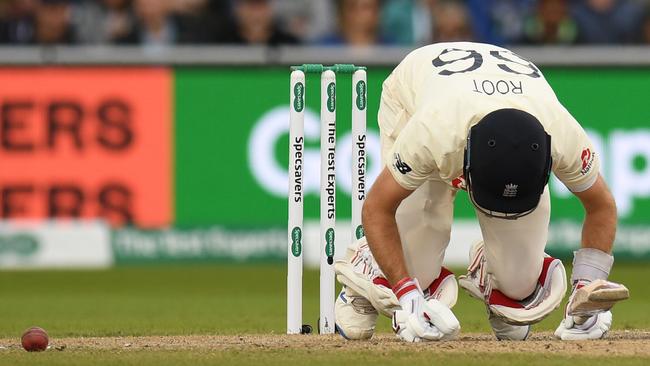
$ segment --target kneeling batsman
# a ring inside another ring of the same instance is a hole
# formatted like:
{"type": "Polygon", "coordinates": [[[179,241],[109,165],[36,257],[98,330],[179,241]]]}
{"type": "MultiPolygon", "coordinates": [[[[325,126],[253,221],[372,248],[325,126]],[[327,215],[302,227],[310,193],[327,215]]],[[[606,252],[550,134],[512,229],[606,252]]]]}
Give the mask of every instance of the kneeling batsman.
{"type": "MultiPolygon", "coordinates": [[[[451,309],[457,301],[458,285],[453,273],[443,266],[440,275],[423,290],[417,280],[406,277],[391,288],[388,281],[371,254],[365,237],[352,244],[348,249],[347,258],[335,264],[337,278],[344,286],[336,301],[337,331],[348,340],[368,339],[373,335],[377,318],[380,313],[392,319],[392,327],[399,338],[408,342],[436,341],[453,339],[460,332],[460,324],[451,309]]],[[[524,300],[513,300],[489,285],[490,276],[486,274],[483,242],[478,242],[471,248],[469,273],[460,277],[460,285],[473,297],[485,302],[488,312],[488,320],[498,340],[525,340],[530,332],[530,325],[540,321],[558,307],[566,291],[566,273],[561,261],[549,256],[545,258],[540,278],[534,292],[524,300]]],[[[611,326],[612,318],[611,309],[616,302],[630,297],[626,286],[606,280],[613,261],[612,256],[597,250],[584,248],[575,252],[572,277],[573,289],[565,310],[565,316],[555,332],[556,337],[563,340],[577,340],[598,339],[604,337],[611,326]]]]}
{"type": "MultiPolygon", "coordinates": [[[[459,278],[460,285],[472,296],[484,302],[488,311],[488,319],[497,338],[505,340],[523,340],[527,338],[531,325],[540,321],[559,306],[567,290],[566,273],[561,261],[544,254],[550,208],[547,185],[553,161],[550,137],[534,117],[521,111],[501,110],[488,115],[469,131],[463,166],[463,178],[469,197],[476,209],[484,239],[471,247],[469,272],[459,278]],[[528,234],[531,227],[542,228],[528,234]],[[525,268],[520,262],[537,268],[525,268]]],[[[394,164],[384,168],[369,193],[363,209],[363,220],[366,236],[350,246],[345,260],[336,263],[337,277],[344,287],[336,302],[337,327],[344,338],[361,339],[372,337],[378,312],[392,317],[393,328],[400,339],[411,342],[431,341],[451,339],[460,332],[460,324],[451,310],[456,301],[458,285],[453,274],[443,267],[433,283],[420,284],[417,280],[423,273],[409,273],[402,245],[413,243],[402,243],[396,219],[397,208],[414,190],[404,188],[398,181],[399,175],[414,171],[424,176],[429,173],[414,160],[408,160],[396,153],[394,164]]],[[[581,248],[575,252],[571,280],[573,288],[565,312],[565,316],[554,335],[563,340],[599,339],[611,328],[612,316],[610,309],[615,303],[630,296],[623,285],[607,281],[613,262],[611,252],[616,226],[616,212],[614,200],[598,172],[592,172],[594,178],[580,190],[574,190],[586,211],[581,248]]]]}

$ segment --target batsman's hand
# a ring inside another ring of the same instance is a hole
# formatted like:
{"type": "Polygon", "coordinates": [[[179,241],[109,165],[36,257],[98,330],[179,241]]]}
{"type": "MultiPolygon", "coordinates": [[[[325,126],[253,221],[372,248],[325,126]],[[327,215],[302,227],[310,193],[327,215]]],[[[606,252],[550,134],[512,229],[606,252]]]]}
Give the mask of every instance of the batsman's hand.
{"type": "Polygon", "coordinates": [[[409,278],[404,278],[392,289],[399,300],[401,309],[394,312],[392,320],[393,329],[399,338],[405,341],[410,342],[436,341],[450,339],[456,336],[460,330],[460,325],[457,319],[448,307],[437,300],[425,300],[422,292],[416,280],[409,278]]]}
{"type": "Polygon", "coordinates": [[[590,281],[580,280],[575,284],[565,311],[565,316],[554,333],[556,337],[562,340],[580,340],[601,339],[607,334],[612,324],[612,314],[609,310],[598,312],[591,311],[588,315],[571,315],[569,310],[575,308],[574,304],[577,300],[576,294],[579,289],[589,285],[590,281]]]}

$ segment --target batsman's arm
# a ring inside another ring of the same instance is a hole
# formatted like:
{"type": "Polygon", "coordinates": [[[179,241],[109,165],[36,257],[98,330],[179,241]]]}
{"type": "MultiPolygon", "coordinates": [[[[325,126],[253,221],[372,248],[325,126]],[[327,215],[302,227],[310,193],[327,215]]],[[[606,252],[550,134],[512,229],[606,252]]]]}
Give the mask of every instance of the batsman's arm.
{"type": "Polygon", "coordinates": [[[384,168],[373,185],[366,198],[362,211],[362,221],[368,243],[374,258],[392,286],[402,279],[409,276],[405,262],[401,242],[395,217],[396,210],[402,201],[413,192],[399,185],[387,168],[384,168]]]}
{"type": "Polygon", "coordinates": [[[574,193],[580,200],[585,210],[585,218],[582,231],[582,240],[581,244],[582,248],[591,248],[600,250],[606,253],[611,253],[616,232],[617,220],[616,205],[614,199],[607,186],[603,178],[599,175],[595,183],[588,189],[582,192],[578,192],[574,193]]]}

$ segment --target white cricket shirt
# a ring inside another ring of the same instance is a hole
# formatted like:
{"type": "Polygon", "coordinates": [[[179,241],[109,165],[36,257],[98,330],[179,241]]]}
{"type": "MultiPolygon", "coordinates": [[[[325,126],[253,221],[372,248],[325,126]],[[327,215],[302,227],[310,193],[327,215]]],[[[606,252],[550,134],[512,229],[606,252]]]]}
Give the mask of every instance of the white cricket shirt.
{"type": "Polygon", "coordinates": [[[504,48],[486,44],[466,42],[433,44],[414,50],[398,65],[383,84],[382,99],[378,121],[382,134],[396,140],[385,161],[398,183],[406,189],[414,190],[428,179],[438,179],[458,188],[462,180],[463,156],[469,129],[487,114],[498,109],[515,108],[528,112],[537,118],[551,138],[553,164],[552,171],[572,192],[587,190],[598,179],[599,159],[584,130],[558,100],[552,89],[535,65],[504,48]]]}

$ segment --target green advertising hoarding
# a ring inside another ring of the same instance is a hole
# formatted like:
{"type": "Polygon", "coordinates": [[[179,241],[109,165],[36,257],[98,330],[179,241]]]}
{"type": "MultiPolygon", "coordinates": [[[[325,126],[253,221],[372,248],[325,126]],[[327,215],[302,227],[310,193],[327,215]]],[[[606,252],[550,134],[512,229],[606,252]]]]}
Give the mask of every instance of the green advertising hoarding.
{"type": "MultiPolygon", "coordinates": [[[[181,69],[176,72],[176,221],[178,225],[222,224],[239,226],[286,225],[287,196],[289,71],[284,68],[254,69],[181,69]]],[[[318,217],[318,164],[320,86],[319,76],[311,74],[307,79],[306,91],[305,150],[306,188],[305,217],[314,219],[318,217]]],[[[350,217],[349,197],[350,153],[346,148],[350,133],[351,95],[351,79],[349,75],[339,75],[337,79],[337,168],[339,189],[337,215],[343,218],[350,217]]],[[[377,136],[376,117],[381,84],[388,73],[388,68],[368,71],[368,129],[373,131],[372,136],[377,136]]],[[[376,154],[370,156],[368,171],[377,170],[376,159],[379,150],[378,141],[369,142],[376,154]]]]}
{"type": "MultiPolygon", "coordinates": [[[[284,255],[287,202],[288,127],[289,71],[283,67],[262,68],[233,67],[229,68],[176,68],[175,73],[175,225],[181,232],[179,240],[201,241],[195,238],[212,234],[201,231],[195,235],[182,232],[186,229],[218,226],[233,231],[224,235],[231,239],[230,249],[205,247],[194,255],[218,258],[232,256],[238,233],[259,233],[258,237],[274,243],[263,247],[269,257],[284,255]]],[[[645,90],[650,83],[650,69],[579,68],[547,68],[543,71],[559,98],[589,133],[602,157],[602,171],[618,203],[620,224],[617,240],[618,258],[647,258],[650,254],[650,110],[647,106],[645,90]]],[[[319,76],[311,74],[307,77],[305,135],[305,221],[318,222],[318,206],[319,76]]],[[[549,243],[549,252],[566,257],[579,245],[583,212],[581,204],[554,178],[550,183],[553,209],[549,243]]],[[[351,81],[349,75],[339,75],[337,82],[337,173],[339,177],[337,197],[337,217],[344,222],[350,215],[350,129],[351,81]]],[[[379,144],[376,118],[382,82],[392,69],[384,67],[373,67],[368,70],[368,175],[371,179],[379,170],[379,144]]],[[[474,221],[474,211],[462,192],[456,202],[456,221],[474,221]]],[[[121,236],[134,242],[145,240],[133,231],[121,236]]],[[[155,242],[167,242],[171,239],[148,235],[155,242]]],[[[260,256],[248,253],[252,259],[260,256]]]]}
{"type": "MultiPolygon", "coordinates": [[[[600,154],[602,163],[601,171],[608,183],[617,202],[619,222],[615,248],[618,259],[647,259],[650,248],[650,110],[647,105],[647,87],[650,81],[650,69],[588,69],[568,68],[545,70],[545,75],[566,107],[586,129],[600,154]]],[[[556,181],[551,185],[553,207],[550,245],[563,255],[579,241],[583,211],[579,202],[556,181]]]]}
{"type": "MultiPolygon", "coordinates": [[[[110,230],[116,262],[207,261],[240,261],[281,260],[287,255],[287,196],[289,73],[288,67],[74,67],[0,68],[0,78],[5,86],[0,99],[6,112],[0,118],[6,130],[2,158],[2,219],[34,219],[66,217],[107,220],[114,227],[101,226],[103,241],[107,248],[110,230]]],[[[588,131],[602,160],[602,170],[616,199],[620,224],[615,248],[618,258],[650,259],[650,109],[646,105],[646,88],[650,83],[650,67],[640,68],[544,68],[545,75],[562,101],[588,131]]],[[[319,231],[319,75],[311,74],[307,78],[305,118],[304,182],[305,202],[304,253],[308,263],[317,263],[319,231]]],[[[351,122],[352,87],[350,75],[338,75],[337,198],[336,255],[352,239],[349,227],[352,159],[351,122]]],[[[550,182],[553,210],[548,250],[567,258],[581,240],[582,205],[555,179],[550,182]]],[[[382,82],[392,69],[386,67],[369,67],[368,76],[367,186],[379,172],[380,147],[376,119],[382,82]]],[[[456,201],[456,220],[447,257],[466,258],[465,245],[479,237],[473,210],[463,191],[456,201]]],[[[51,244],[61,250],[69,239],[51,244]]],[[[98,240],[81,238],[79,243],[98,240]]]]}
{"type": "MultiPolygon", "coordinates": [[[[288,70],[284,68],[181,68],[176,70],[175,84],[176,150],[176,223],[180,228],[215,224],[241,228],[282,227],[286,224],[288,143],[288,70]]],[[[559,98],[588,131],[603,159],[602,170],[618,202],[620,227],[617,244],[622,255],[630,257],[650,252],[650,166],[650,110],[646,105],[645,91],[650,82],[650,69],[584,68],[548,68],[543,71],[559,98]]],[[[320,101],[318,76],[310,75],[307,80],[305,133],[306,137],[305,168],[305,220],[318,220],[318,114],[320,101]]],[[[551,250],[565,255],[579,243],[583,211],[579,203],[556,179],[551,184],[553,210],[550,245],[551,250]]],[[[349,147],[351,88],[350,76],[340,75],[337,82],[338,101],[337,140],[337,171],[339,178],[337,200],[337,216],[344,220],[350,216],[349,197],[349,147]]],[[[368,73],[368,176],[378,174],[379,148],[376,118],[382,82],[391,69],[373,67],[368,73]]],[[[457,200],[455,214],[458,220],[473,220],[474,213],[463,192],[457,200]]]]}

